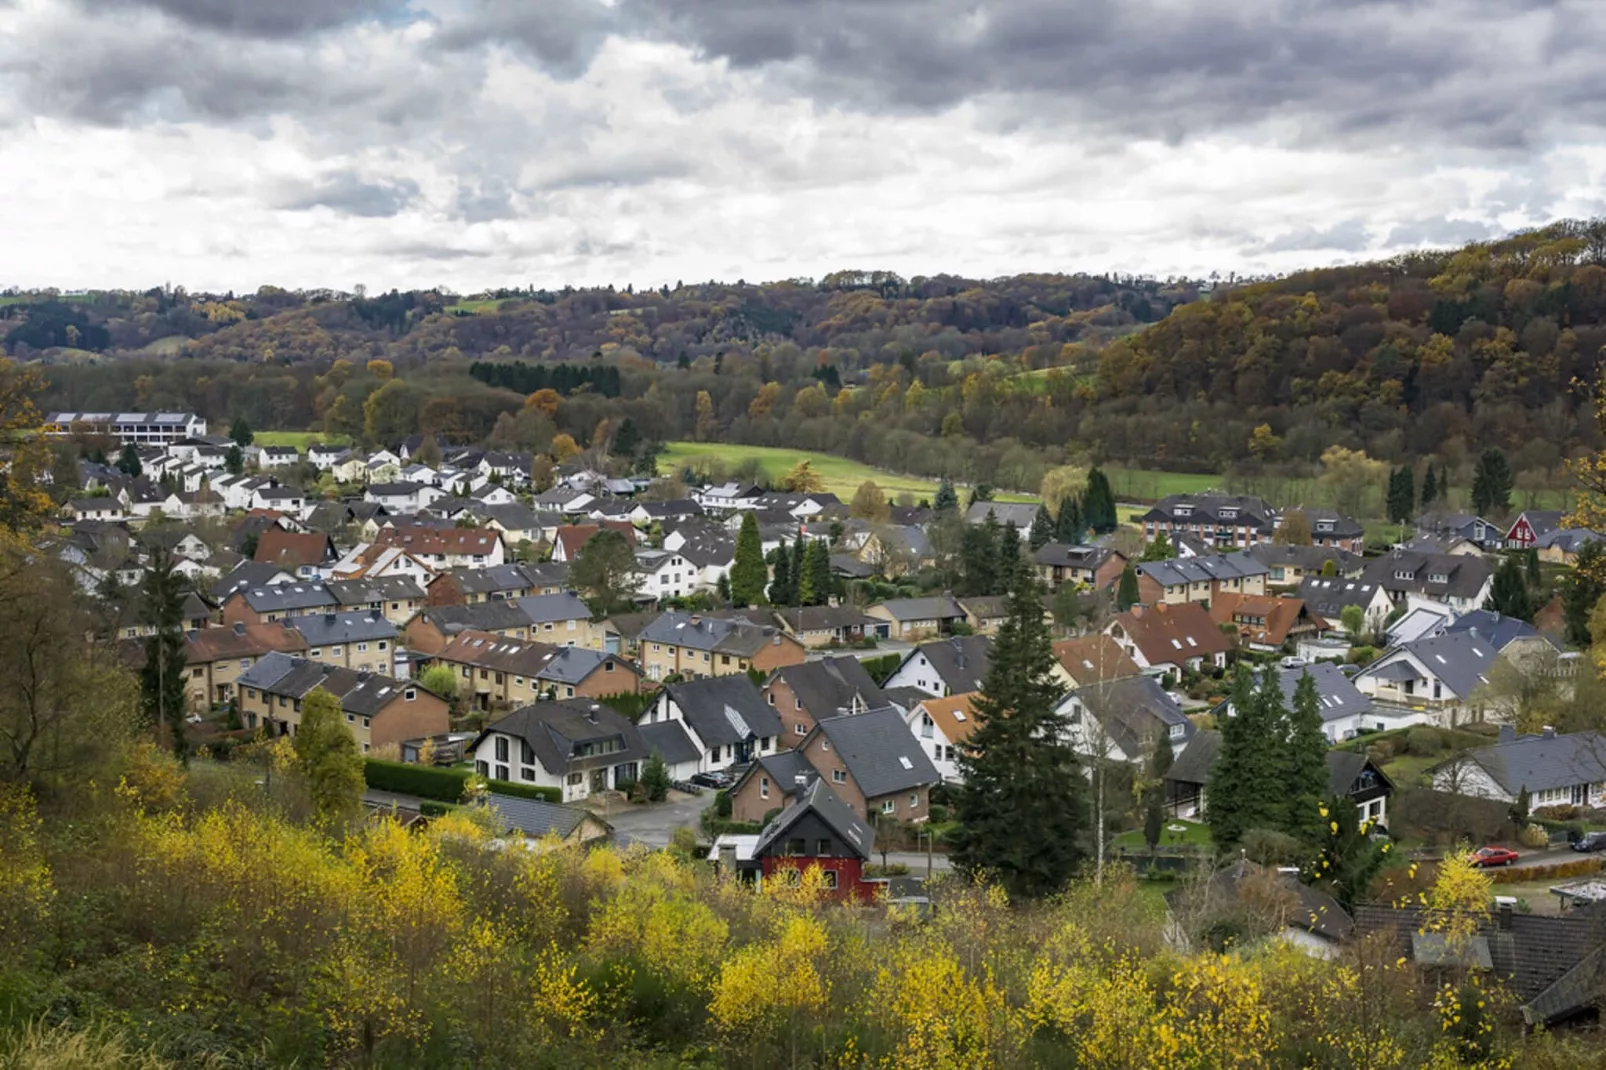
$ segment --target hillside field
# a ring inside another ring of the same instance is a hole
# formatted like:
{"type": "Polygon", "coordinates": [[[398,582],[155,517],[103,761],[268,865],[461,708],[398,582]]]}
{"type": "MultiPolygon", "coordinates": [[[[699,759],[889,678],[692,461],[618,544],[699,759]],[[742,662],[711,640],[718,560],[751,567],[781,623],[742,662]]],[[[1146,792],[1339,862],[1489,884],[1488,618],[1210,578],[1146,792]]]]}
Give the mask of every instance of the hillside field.
{"type": "Polygon", "coordinates": [[[304,453],[310,446],[325,443],[345,445],[349,443],[349,436],[308,431],[266,431],[260,430],[254,432],[253,443],[259,446],[293,446],[304,453]]]}
{"type": "MultiPolygon", "coordinates": [[[[699,460],[714,460],[730,468],[753,456],[760,460],[767,475],[776,482],[805,458],[825,481],[825,491],[836,494],[844,502],[850,501],[860,485],[867,480],[874,481],[889,498],[906,491],[918,498],[931,498],[936,492],[938,483],[914,477],[896,474],[839,456],[795,449],[680,441],[667,443],[660,460],[660,471],[677,471],[685,465],[697,469],[699,460]]],[[[1031,501],[1031,495],[1001,493],[996,496],[1001,501],[1031,501]]]]}

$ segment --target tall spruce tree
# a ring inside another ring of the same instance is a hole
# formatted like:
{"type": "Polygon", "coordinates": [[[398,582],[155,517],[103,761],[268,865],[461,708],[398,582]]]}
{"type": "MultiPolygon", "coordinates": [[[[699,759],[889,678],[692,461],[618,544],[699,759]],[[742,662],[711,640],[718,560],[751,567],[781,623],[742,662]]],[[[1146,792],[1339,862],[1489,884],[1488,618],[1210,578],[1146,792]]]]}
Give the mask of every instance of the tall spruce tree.
{"type": "Polygon", "coordinates": [[[1132,562],[1128,561],[1122,571],[1117,587],[1116,602],[1118,610],[1124,612],[1129,609],[1140,600],[1139,586],[1136,570],[1132,562]]]}
{"type": "Polygon", "coordinates": [[[783,539],[774,554],[773,567],[773,576],[769,588],[769,601],[773,606],[791,606],[795,604],[795,588],[792,581],[791,566],[791,557],[787,542],[783,539]]]}
{"type": "Polygon", "coordinates": [[[1097,467],[1090,469],[1082,505],[1084,523],[1096,534],[1104,534],[1114,530],[1118,523],[1114,495],[1107,476],[1097,467]]]}
{"type": "Polygon", "coordinates": [[[954,862],[963,872],[994,875],[1012,897],[1037,898],[1056,893],[1073,877],[1085,854],[1083,841],[1087,826],[1086,783],[1076,752],[1066,743],[1067,723],[1057,709],[1062,690],[1053,677],[1056,666],[1037,582],[1028,568],[1018,568],[1013,578],[1009,615],[993,642],[981,695],[972,706],[977,726],[959,763],[965,779],[954,795],[958,826],[951,838],[954,862]]]}
{"type": "Polygon", "coordinates": [[[167,547],[158,544],[152,549],[150,564],[143,581],[143,622],[155,631],[146,641],[146,663],[141,672],[141,705],[151,724],[165,724],[170,734],[174,754],[187,764],[189,751],[186,733],[186,654],[183,624],[183,578],[175,569],[176,562],[167,547]]]}
{"type": "Polygon", "coordinates": [[[1421,496],[1421,507],[1426,509],[1437,500],[1439,493],[1437,477],[1433,466],[1429,463],[1423,482],[1421,496]]]}
{"type": "Polygon", "coordinates": [[[809,605],[823,605],[828,603],[833,591],[833,580],[830,561],[830,547],[828,541],[817,539],[811,540],[805,554],[804,565],[804,573],[808,580],[811,598],[809,605]]]}
{"type": "Polygon", "coordinates": [[[805,558],[809,541],[803,529],[799,527],[792,545],[790,568],[790,577],[795,603],[800,606],[807,604],[803,599],[804,577],[806,566],[805,558]]]}
{"type": "Polygon", "coordinates": [[[1474,510],[1480,516],[1503,514],[1509,510],[1513,479],[1505,454],[1499,448],[1488,448],[1480,455],[1474,474],[1472,489],[1472,502],[1474,510]]]}
{"type": "Polygon", "coordinates": [[[1486,599],[1483,608],[1497,612],[1503,615],[1530,621],[1536,608],[1530,592],[1526,575],[1517,557],[1508,555],[1502,561],[1495,573],[1490,593],[1486,599]]]}
{"type": "Polygon", "coordinates": [[[131,442],[127,442],[123,446],[116,465],[118,469],[131,478],[136,479],[142,474],[142,465],[135,445],[131,442]]]}
{"type": "Polygon", "coordinates": [[[1080,544],[1086,531],[1080,499],[1075,494],[1069,494],[1060,502],[1055,523],[1055,541],[1072,545],[1080,544]]]}
{"type": "Polygon", "coordinates": [[[1035,551],[1054,540],[1054,522],[1045,504],[1040,503],[1033,520],[1029,535],[1029,546],[1035,551]]]}
{"type": "Polygon", "coordinates": [[[996,557],[997,569],[994,589],[986,593],[993,594],[1006,594],[1010,584],[1010,579],[1023,561],[1022,542],[1018,529],[1008,524],[996,524],[997,552],[996,557]]]}
{"type": "Polygon", "coordinates": [[[249,424],[243,416],[239,416],[234,420],[229,433],[229,437],[236,445],[243,447],[251,445],[254,440],[254,433],[249,424]]]}
{"type": "Polygon", "coordinates": [[[1323,728],[1319,695],[1314,679],[1309,672],[1301,672],[1288,716],[1288,813],[1286,830],[1313,851],[1319,850],[1327,835],[1327,823],[1321,814],[1321,807],[1329,793],[1329,776],[1327,762],[1328,743],[1323,728]]]}
{"type": "Polygon", "coordinates": [[[959,505],[959,500],[952,481],[945,475],[941,480],[933,504],[934,511],[939,514],[952,511],[957,512],[959,505]]]}
{"type": "Polygon", "coordinates": [[[1408,463],[1400,469],[1400,502],[1403,507],[1400,518],[1401,522],[1410,520],[1416,512],[1416,492],[1414,471],[1408,463]]]}
{"type": "Polygon", "coordinates": [[[733,563],[730,572],[730,585],[732,601],[739,607],[762,604],[768,582],[768,571],[765,563],[756,516],[749,510],[744,516],[737,537],[733,563]]]}
{"type": "Polygon", "coordinates": [[[995,593],[998,580],[998,525],[990,511],[982,524],[967,524],[962,536],[960,552],[961,578],[961,591],[968,595],[986,595],[995,593]]]}
{"type": "Polygon", "coordinates": [[[1286,730],[1280,688],[1270,671],[1272,695],[1264,685],[1257,687],[1252,671],[1241,665],[1234,679],[1232,693],[1233,713],[1221,728],[1222,746],[1212,769],[1205,817],[1218,851],[1226,852],[1236,848],[1245,833],[1253,829],[1282,830],[1288,816],[1286,730]]]}

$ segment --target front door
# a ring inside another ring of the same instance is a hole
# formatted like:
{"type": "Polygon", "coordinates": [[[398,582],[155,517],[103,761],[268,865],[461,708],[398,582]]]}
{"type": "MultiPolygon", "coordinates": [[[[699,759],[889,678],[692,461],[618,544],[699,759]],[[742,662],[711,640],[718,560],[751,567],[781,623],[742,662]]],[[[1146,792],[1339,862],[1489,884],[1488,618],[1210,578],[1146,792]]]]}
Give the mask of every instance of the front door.
{"type": "Polygon", "coordinates": [[[593,795],[608,790],[608,769],[605,767],[592,771],[590,790],[593,795]]]}

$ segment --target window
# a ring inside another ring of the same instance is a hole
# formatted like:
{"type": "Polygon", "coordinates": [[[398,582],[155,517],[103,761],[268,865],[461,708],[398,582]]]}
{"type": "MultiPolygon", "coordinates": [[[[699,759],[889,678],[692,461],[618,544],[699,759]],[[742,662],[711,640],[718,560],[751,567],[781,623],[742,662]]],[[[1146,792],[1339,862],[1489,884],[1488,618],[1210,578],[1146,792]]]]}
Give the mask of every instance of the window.
{"type": "Polygon", "coordinates": [[[371,718],[367,717],[362,717],[362,727],[366,729],[370,728],[371,724],[371,718]]]}
{"type": "Polygon", "coordinates": [[[357,653],[368,653],[368,644],[365,642],[361,642],[356,645],[357,653]]]}
{"type": "Polygon", "coordinates": [[[831,747],[828,739],[821,739],[821,746],[824,751],[830,751],[831,747]]]}
{"type": "Polygon", "coordinates": [[[832,771],[832,779],[834,783],[841,784],[845,783],[847,778],[845,772],[839,769],[832,771]]]}
{"type": "Polygon", "coordinates": [[[789,838],[786,843],[785,853],[789,856],[796,857],[803,856],[806,851],[806,841],[802,838],[789,838]]]}
{"type": "Polygon", "coordinates": [[[918,793],[911,793],[909,800],[909,805],[910,809],[918,809],[920,800],[918,793]]]}
{"type": "Polygon", "coordinates": [[[769,798],[769,781],[767,777],[761,777],[760,782],[760,792],[761,798],[769,798]]]}
{"type": "Polygon", "coordinates": [[[505,781],[509,779],[509,771],[507,766],[499,764],[495,766],[495,779],[505,781]]]}
{"type": "Polygon", "coordinates": [[[316,658],[322,655],[321,648],[312,648],[308,653],[310,658],[316,658]]]}
{"type": "Polygon", "coordinates": [[[200,667],[196,667],[191,670],[192,678],[198,679],[202,677],[203,673],[203,669],[200,667]]]}
{"type": "Polygon", "coordinates": [[[338,657],[342,656],[343,650],[342,646],[333,646],[330,652],[332,657],[338,657]]]}
{"type": "Polygon", "coordinates": [[[838,874],[835,870],[825,869],[822,872],[823,883],[824,887],[834,890],[838,887],[838,874]]]}
{"type": "Polygon", "coordinates": [[[380,651],[385,651],[387,648],[387,641],[382,640],[377,643],[377,649],[380,651]]]}
{"type": "Polygon", "coordinates": [[[882,802],[881,809],[881,813],[885,815],[890,815],[894,813],[895,809],[895,804],[893,800],[887,799],[882,802]]]}
{"type": "Polygon", "coordinates": [[[257,698],[257,690],[254,688],[247,688],[248,697],[253,699],[257,698]]]}
{"type": "Polygon", "coordinates": [[[934,722],[928,714],[923,713],[921,723],[921,734],[922,738],[929,739],[933,738],[934,722]]]}
{"type": "Polygon", "coordinates": [[[245,671],[249,669],[251,665],[251,660],[248,658],[241,658],[239,664],[240,671],[245,671]]]}
{"type": "Polygon", "coordinates": [[[576,772],[568,774],[567,783],[572,786],[577,786],[583,784],[583,773],[576,772]]]}
{"type": "Polygon", "coordinates": [[[370,751],[370,743],[362,743],[362,750],[365,754],[370,751]]]}
{"type": "Polygon", "coordinates": [[[604,662],[604,673],[612,673],[614,670],[614,664],[611,660],[604,662]]]}
{"type": "Polygon", "coordinates": [[[829,839],[818,839],[816,845],[816,856],[823,857],[829,857],[832,852],[832,841],[829,839]]]}
{"type": "Polygon", "coordinates": [[[355,715],[351,713],[346,713],[345,718],[348,723],[355,723],[355,715]]]}
{"type": "Polygon", "coordinates": [[[404,700],[408,702],[416,701],[417,693],[416,688],[408,688],[404,690],[404,700]]]}
{"type": "Polygon", "coordinates": [[[575,690],[573,686],[566,686],[565,691],[565,698],[573,698],[575,694],[575,690]]]}
{"type": "Polygon", "coordinates": [[[510,750],[508,737],[499,735],[494,739],[496,759],[501,762],[507,762],[509,759],[509,752],[510,750]]]}
{"type": "Polygon", "coordinates": [[[804,724],[799,722],[794,725],[795,734],[799,736],[803,736],[807,734],[807,730],[804,724]]]}
{"type": "Polygon", "coordinates": [[[535,772],[533,768],[527,767],[522,767],[520,775],[522,780],[527,781],[535,781],[535,772]]]}

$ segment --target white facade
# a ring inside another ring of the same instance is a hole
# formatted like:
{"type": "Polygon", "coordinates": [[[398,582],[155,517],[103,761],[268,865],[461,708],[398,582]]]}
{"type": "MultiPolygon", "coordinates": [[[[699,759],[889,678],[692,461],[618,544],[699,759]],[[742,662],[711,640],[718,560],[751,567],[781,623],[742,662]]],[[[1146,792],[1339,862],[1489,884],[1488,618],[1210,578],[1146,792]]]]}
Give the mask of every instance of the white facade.
{"type": "Polygon", "coordinates": [[[898,687],[910,687],[918,689],[934,697],[946,697],[948,690],[941,676],[936,669],[922,653],[915,650],[883,684],[883,689],[890,689],[898,687]]]}
{"type": "Polygon", "coordinates": [[[947,737],[941,726],[924,710],[923,704],[918,704],[905,714],[905,721],[919,746],[929,756],[944,782],[962,784],[964,779],[958,763],[959,747],[947,737]]]}
{"type": "Polygon", "coordinates": [[[46,435],[61,437],[85,429],[97,434],[104,434],[125,443],[144,444],[164,444],[184,438],[207,435],[207,421],[192,413],[132,412],[118,413],[98,412],[53,412],[45,418],[46,435]]]}

